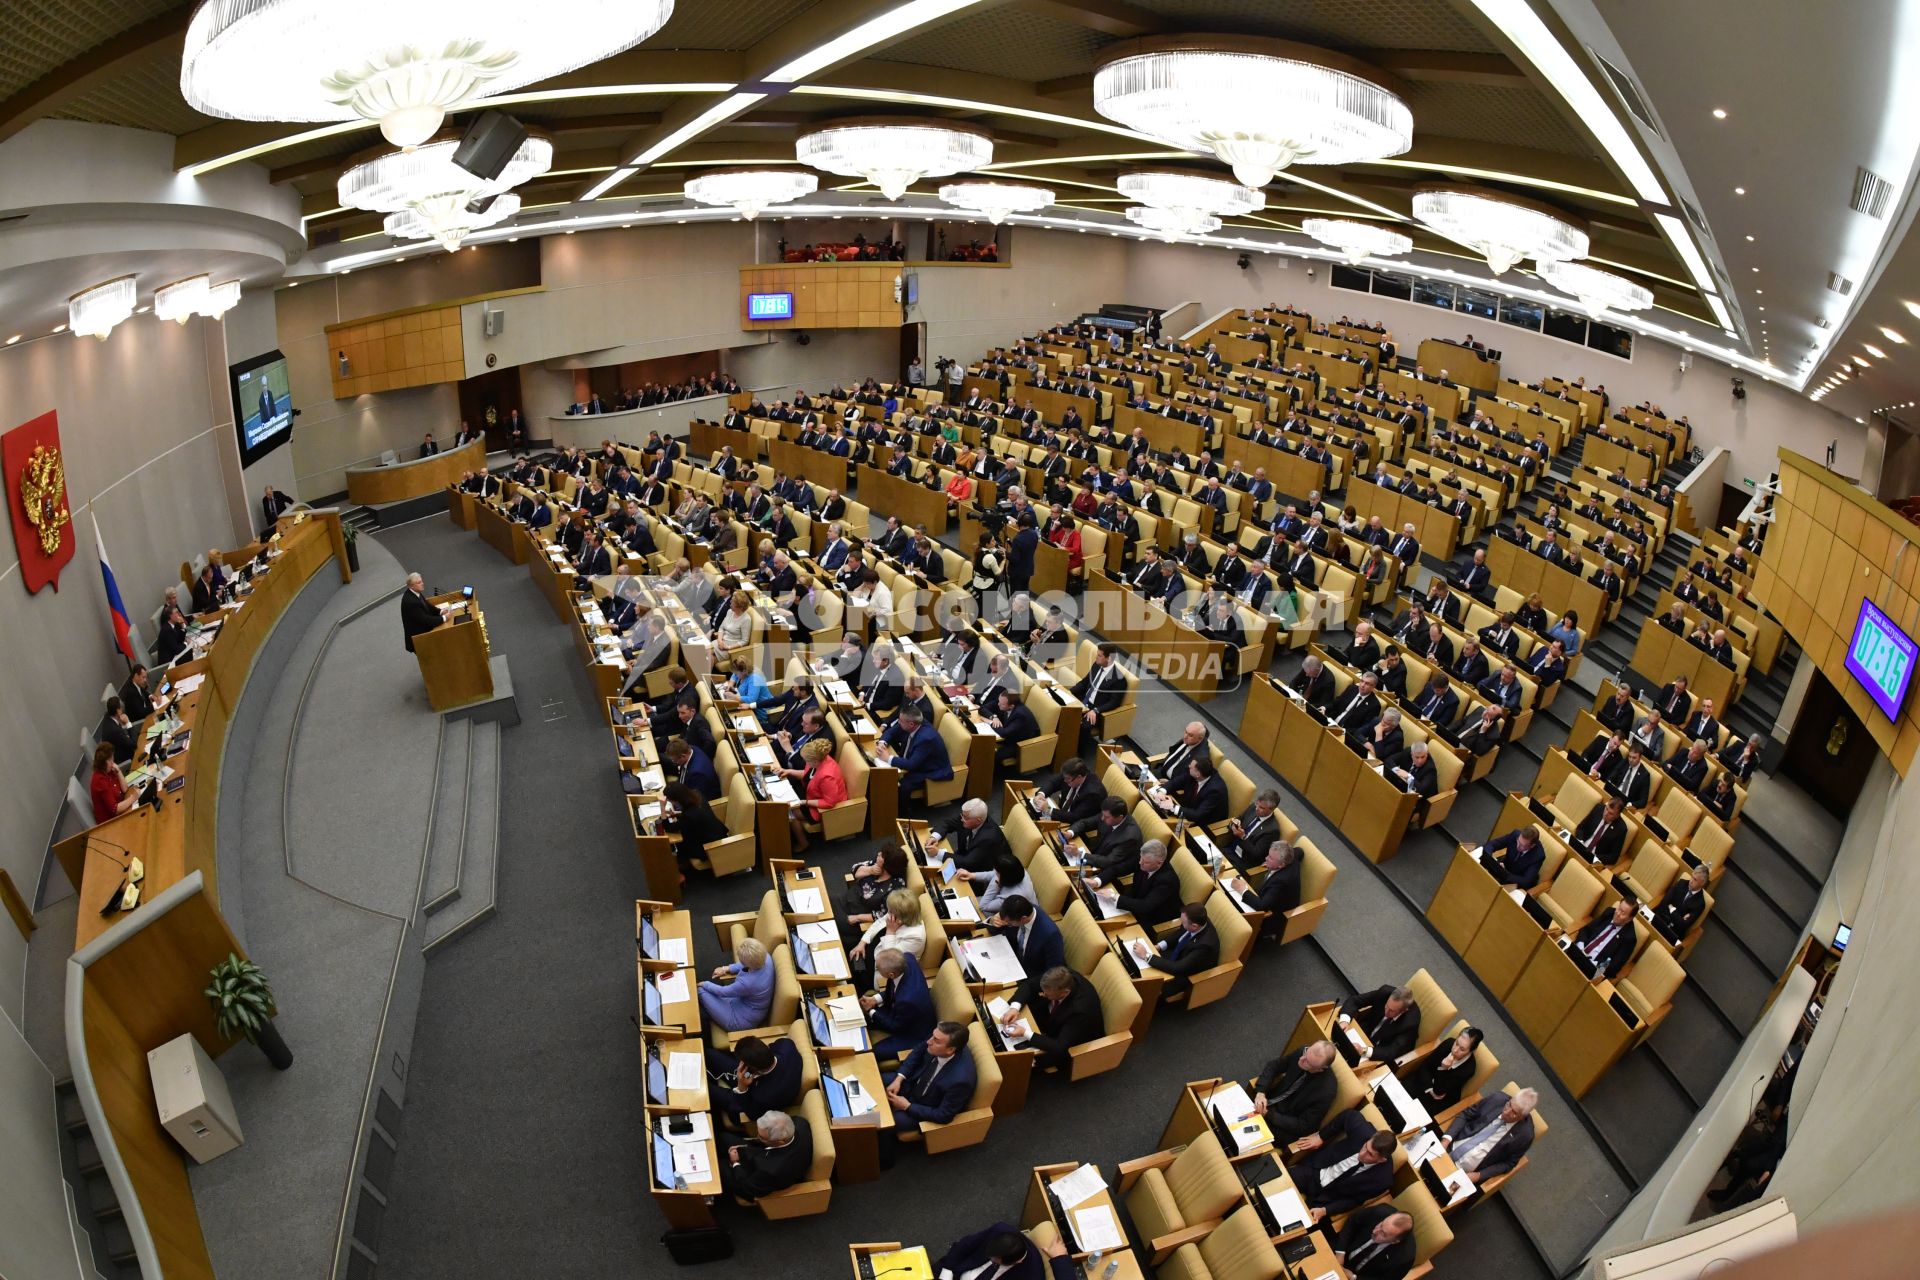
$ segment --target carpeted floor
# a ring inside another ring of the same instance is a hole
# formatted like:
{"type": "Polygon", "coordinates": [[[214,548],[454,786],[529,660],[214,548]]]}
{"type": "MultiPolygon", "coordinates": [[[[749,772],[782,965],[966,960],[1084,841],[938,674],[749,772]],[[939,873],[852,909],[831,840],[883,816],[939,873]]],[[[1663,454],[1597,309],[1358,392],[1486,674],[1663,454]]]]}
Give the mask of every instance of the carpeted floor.
{"type": "MultiPolygon", "coordinates": [[[[645,1191],[630,903],[642,888],[620,799],[600,755],[610,747],[570,640],[525,574],[471,536],[436,518],[379,535],[404,564],[439,582],[472,582],[487,612],[491,634],[512,660],[524,724],[505,734],[499,915],[431,958],[414,1045],[409,1105],[381,1245],[381,1273],[415,1280],[524,1274],[595,1275],[666,1265],[655,1238],[665,1228],[645,1191]]],[[[1017,1217],[1032,1164],[1091,1159],[1106,1168],[1150,1152],[1186,1079],[1254,1073],[1280,1046],[1305,1002],[1345,995],[1348,971],[1372,983],[1440,962],[1442,949],[1388,896],[1365,893],[1366,875],[1347,873],[1318,943],[1262,950],[1230,999],[1194,1013],[1166,1010],[1119,1070],[1072,1087],[1039,1080],[1026,1112],[998,1120],[984,1145],[932,1159],[911,1150],[879,1183],[836,1187],[828,1214],[774,1225],[730,1205],[719,1210],[734,1230],[739,1266],[785,1266],[807,1276],[839,1273],[848,1241],[905,1238],[937,1246],[992,1219],[1017,1217]]],[[[1547,1272],[1506,1209],[1475,1213],[1473,1256],[1518,1278],[1547,1272]]],[[[1571,1262],[1570,1242],[1617,1209],[1600,1170],[1590,1177],[1577,1160],[1570,1179],[1586,1183],[1591,1205],[1562,1205],[1570,1221],[1550,1253],[1571,1262]]],[[[687,904],[698,919],[757,906],[763,879],[691,885],[687,904]]],[[[1193,714],[1192,704],[1165,690],[1150,690],[1138,737],[1156,748],[1193,714]]],[[[830,878],[872,847],[864,839],[813,851],[830,878]]],[[[711,930],[696,933],[700,966],[720,960],[711,930]]]]}

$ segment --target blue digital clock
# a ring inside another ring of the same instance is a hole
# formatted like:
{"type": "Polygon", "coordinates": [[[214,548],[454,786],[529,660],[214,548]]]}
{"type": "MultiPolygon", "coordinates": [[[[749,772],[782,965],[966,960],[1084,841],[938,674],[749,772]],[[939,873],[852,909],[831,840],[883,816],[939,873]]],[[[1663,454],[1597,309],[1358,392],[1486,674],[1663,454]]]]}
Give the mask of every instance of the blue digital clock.
{"type": "Polygon", "coordinates": [[[771,293],[749,293],[747,301],[747,318],[754,321],[784,320],[793,318],[793,295],[789,292],[771,293]]]}

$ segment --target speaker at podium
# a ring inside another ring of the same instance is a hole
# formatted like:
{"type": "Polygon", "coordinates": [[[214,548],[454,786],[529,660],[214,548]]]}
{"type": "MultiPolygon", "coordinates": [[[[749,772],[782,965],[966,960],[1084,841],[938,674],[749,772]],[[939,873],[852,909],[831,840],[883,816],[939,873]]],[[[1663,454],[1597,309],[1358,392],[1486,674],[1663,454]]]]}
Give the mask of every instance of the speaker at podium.
{"type": "Polygon", "coordinates": [[[445,711],[492,697],[494,686],[489,660],[490,648],[484,618],[470,586],[459,591],[431,597],[426,601],[437,609],[442,619],[439,625],[411,636],[412,646],[426,688],[430,705],[437,711],[445,711]]]}

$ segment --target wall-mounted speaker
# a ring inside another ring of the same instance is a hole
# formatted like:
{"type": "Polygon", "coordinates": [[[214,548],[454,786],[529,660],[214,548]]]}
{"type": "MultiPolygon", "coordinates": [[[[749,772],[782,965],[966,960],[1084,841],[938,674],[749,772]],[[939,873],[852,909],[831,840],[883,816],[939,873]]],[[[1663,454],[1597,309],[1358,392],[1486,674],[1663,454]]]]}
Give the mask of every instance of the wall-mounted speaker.
{"type": "Polygon", "coordinates": [[[505,311],[494,309],[490,309],[483,312],[483,335],[490,338],[499,336],[504,332],[505,322],[505,311]]]}
{"type": "Polygon", "coordinates": [[[520,122],[502,112],[491,110],[484,112],[468,126],[452,158],[455,165],[485,180],[498,178],[519,147],[528,138],[528,131],[520,122]]]}

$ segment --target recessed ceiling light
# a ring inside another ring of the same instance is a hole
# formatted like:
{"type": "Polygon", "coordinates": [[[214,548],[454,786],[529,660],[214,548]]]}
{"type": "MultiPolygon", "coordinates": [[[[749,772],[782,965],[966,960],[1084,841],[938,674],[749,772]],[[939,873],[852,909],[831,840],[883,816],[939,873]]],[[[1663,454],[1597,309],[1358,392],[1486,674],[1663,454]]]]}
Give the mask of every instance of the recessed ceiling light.
{"type": "Polygon", "coordinates": [[[1764,312],[1766,309],[1764,305],[1763,305],[1758,308],[1759,311],[1764,312]]]}
{"type": "Polygon", "coordinates": [[[1718,120],[1723,120],[1727,118],[1727,113],[1725,109],[1719,108],[1715,108],[1712,112],[1713,117],[1718,120]]]}
{"type": "Polygon", "coordinates": [[[67,326],[64,322],[56,325],[52,331],[55,335],[56,334],[66,331],[67,326]]]}
{"type": "Polygon", "coordinates": [[[1909,313],[1920,319],[1920,303],[1903,300],[1903,305],[1909,313]]]}
{"type": "Polygon", "coordinates": [[[1864,349],[1872,356],[1877,359],[1882,359],[1886,358],[1885,352],[1881,349],[1871,344],[1863,344],[1864,349]]]}
{"type": "Polygon", "coordinates": [[[22,335],[16,334],[6,339],[5,345],[11,346],[21,341],[22,335]]]}
{"type": "Polygon", "coordinates": [[[1756,266],[1751,268],[1751,272],[1758,273],[1760,268],[1756,266]]]}
{"type": "Polygon", "coordinates": [[[518,242],[519,238],[518,236],[512,236],[508,238],[509,243],[518,242]]]}
{"type": "Polygon", "coordinates": [[[1746,193],[1746,189],[1742,186],[1736,186],[1733,192],[1737,195],[1744,196],[1746,193]]]}
{"type": "Polygon", "coordinates": [[[1885,326],[1881,326],[1880,331],[1888,340],[1895,343],[1904,345],[1907,341],[1901,333],[1885,326]]]}
{"type": "Polygon", "coordinates": [[[140,305],[135,310],[135,314],[146,314],[151,308],[147,305],[140,305]]]}

